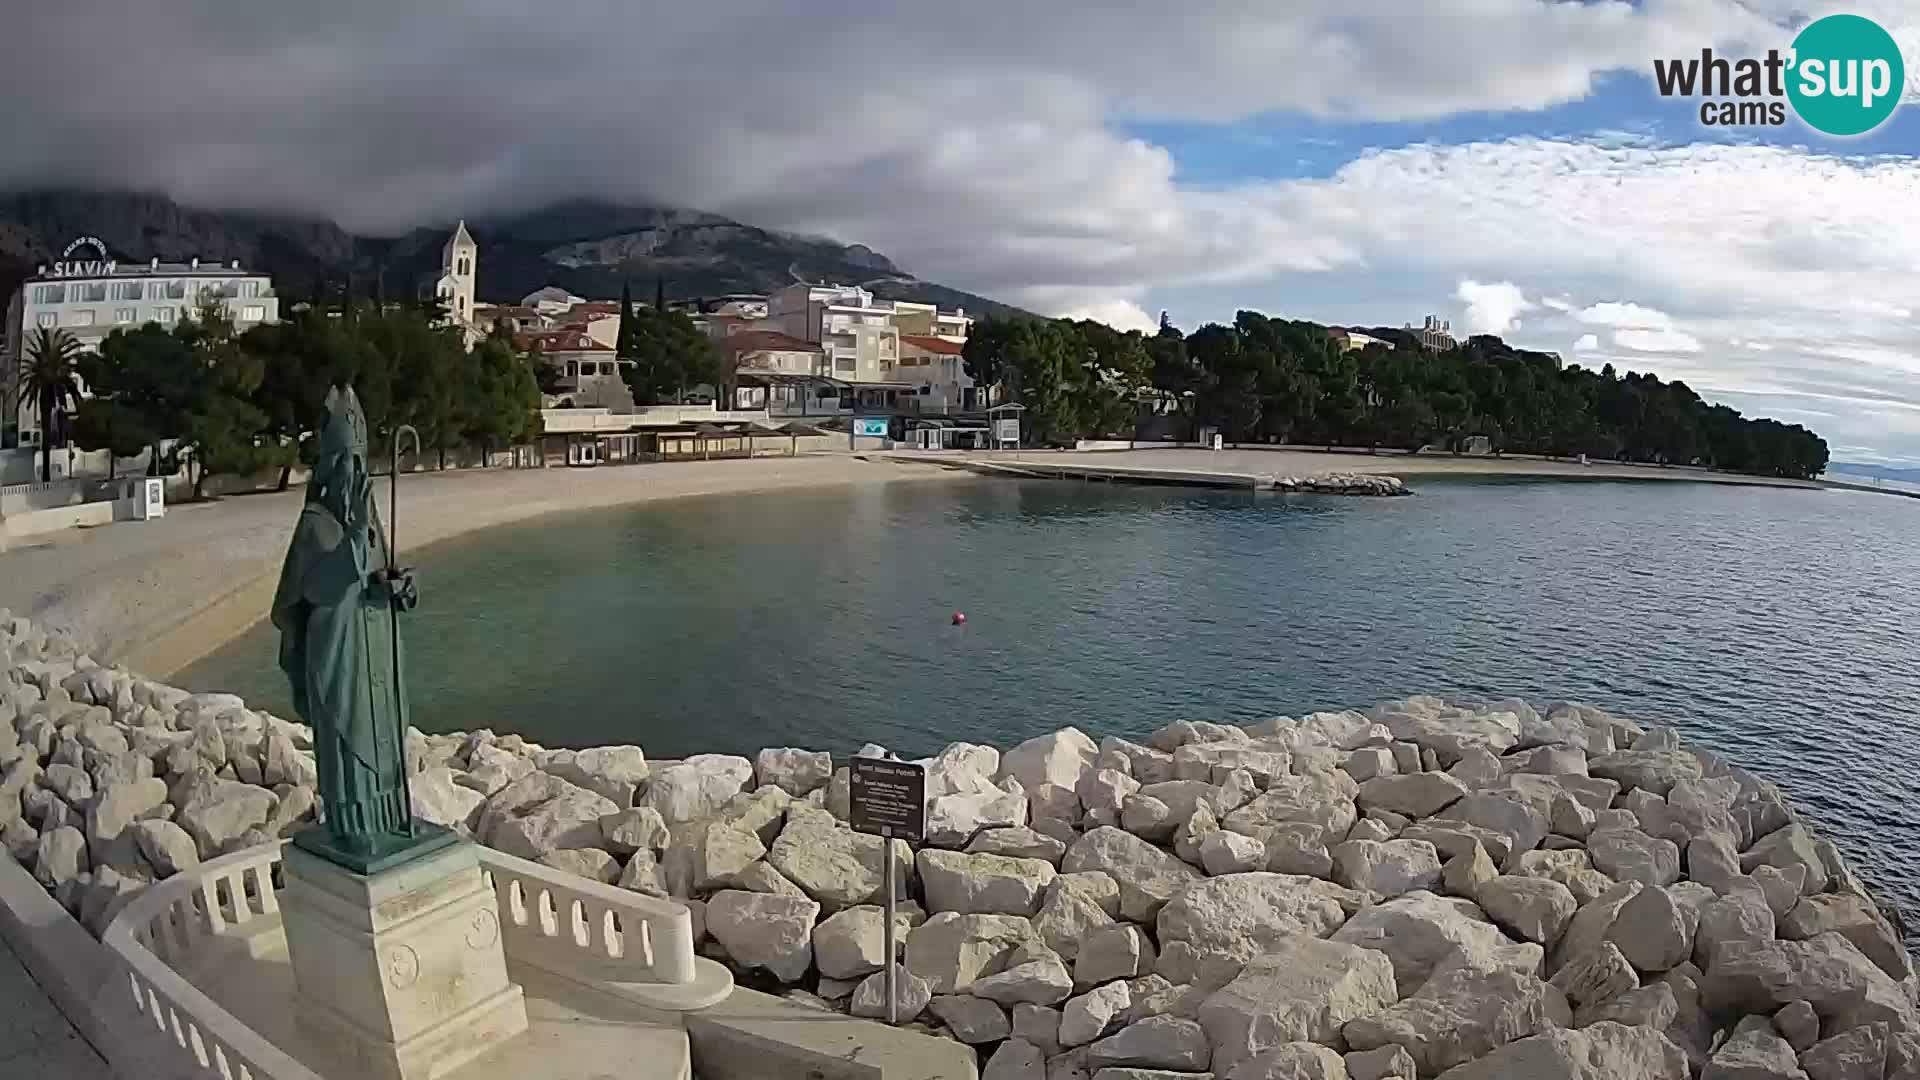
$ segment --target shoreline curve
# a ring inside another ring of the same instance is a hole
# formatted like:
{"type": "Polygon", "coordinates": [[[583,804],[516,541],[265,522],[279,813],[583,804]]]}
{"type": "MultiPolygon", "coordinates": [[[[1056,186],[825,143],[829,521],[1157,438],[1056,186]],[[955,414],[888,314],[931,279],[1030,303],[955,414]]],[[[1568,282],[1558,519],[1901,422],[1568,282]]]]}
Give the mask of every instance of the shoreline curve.
{"type": "MultiPolygon", "coordinates": [[[[167,517],[131,528],[120,525],[50,534],[0,555],[0,605],[71,635],[100,662],[121,665],[155,679],[167,679],[235,639],[265,617],[305,489],[232,495],[212,502],[171,506],[167,517]]],[[[662,468],[499,469],[406,473],[397,539],[404,557],[480,530],[552,515],[687,498],[959,479],[968,475],[924,464],[884,461],[843,454],[678,463],[662,468]]]]}

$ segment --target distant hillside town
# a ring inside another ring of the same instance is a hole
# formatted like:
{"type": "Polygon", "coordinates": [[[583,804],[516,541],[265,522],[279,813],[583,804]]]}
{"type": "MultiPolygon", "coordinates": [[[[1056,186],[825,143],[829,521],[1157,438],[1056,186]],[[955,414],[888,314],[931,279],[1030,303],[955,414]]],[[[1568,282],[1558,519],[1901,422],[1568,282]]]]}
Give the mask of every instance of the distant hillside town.
{"type": "Polygon", "coordinates": [[[291,302],[268,275],[231,260],[121,260],[103,239],[84,235],[32,270],[12,293],[0,346],[0,484],[115,473],[122,455],[151,473],[193,466],[197,492],[210,471],[240,475],[276,465],[283,485],[298,465],[314,403],[330,379],[364,384],[376,430],[414,426],[437,463],[509,451],[515,463],[574,465],[783,452],[840,447],[952,449],[1102,440],[1300,444],[1482,453],[1520,452],[1719,467],[1784,476],[1813,476],[1826,466],[1826,444],[1805,429],[1744,417],[1651,374],[1566,367],[1558,354],[1516,349],[1491,336],[1456,339],[1448,320],[1428,314],[1419,326],[1334,327],[1240,311],[1233,324],[1126,334],[1096,322],[1035,318],[1009,309],[981,321],[964,308],[880,295],[867,284],[798,280],[764,291],[669,296],[666,278],[622,282],[620,296],[584,296],[548,283],[509,303],[484,303],[482,250],[463,220],[441,242],[437,267],[401,285],[376,276],[371,297],[319,287],[291,302]]]}

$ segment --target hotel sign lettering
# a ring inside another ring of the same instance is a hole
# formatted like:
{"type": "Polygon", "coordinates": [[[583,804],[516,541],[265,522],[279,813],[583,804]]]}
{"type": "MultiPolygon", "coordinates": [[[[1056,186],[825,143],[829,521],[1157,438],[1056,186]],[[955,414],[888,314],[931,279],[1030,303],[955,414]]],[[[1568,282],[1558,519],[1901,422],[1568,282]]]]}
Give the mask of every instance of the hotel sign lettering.
{"type": "Polygon", "coordinates": [[[106,275],[112,263],[106,245],[100,239],[90,236],[84,236],[74,240],[63,250],[60,260],[53,263],[49,274],[54,277],[83,277],[106,275]],[[91,248],[95,257],[90,259],[77,257],[85,248],[91,248]]]}

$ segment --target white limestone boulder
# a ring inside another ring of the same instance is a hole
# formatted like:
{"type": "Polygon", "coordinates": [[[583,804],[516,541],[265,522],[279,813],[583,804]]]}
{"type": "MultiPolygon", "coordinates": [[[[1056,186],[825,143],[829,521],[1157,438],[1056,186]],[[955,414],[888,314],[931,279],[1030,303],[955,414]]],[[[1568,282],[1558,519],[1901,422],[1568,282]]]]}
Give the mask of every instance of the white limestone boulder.
{"type": "Polygon", "coordinates": [[[1350,840],[1333,847],[1330,852],[1334,865],[1334,879],[1341,884],[1379,898],[1390,898],[1417,890],[1431,890],[1439,885],[1442,868],[1438,853],[1431,843],[1419,840],[1350,840]]]}
{"type": "Polygon", "coordinates": [[[1793,941],[1803,941],[1832,931],[1845,938],[1896,981],[1907,980],[1913,973],[1911,963],[1898,935],[1871,901],[1847,893],[1828,893],[1804,898],[1778,922],[1778,937],[1793,941]]]}
{"type": "Polygon", "coordinates": [[[91,869],[85,836],[77,826],[65,825],[42,833],[39,839],[33,865],[34,878],[50,890],[57,890],[69,885],[91,869]]]}
{"type": "MultiPolygon", "coordinates": [[[[1266,869],[1269,859],[1267,847],[1257,839],[1238,833],[1216,828],[1200,842],[1195,853],[1202,867],[1209,875],[1218,876],[1266,869]]],[[[1199,818],[1206,811],[1196,811],[1195,817],[1199,818]]]]}
{"type": "Polygon", "coordinates": [[[1005,914],[1031,917],[1039,912],[1045,888],[1057,874],[1053,864],[1039,859],[1014,858],[995,854],[968,854],[925,847],[916,855],[916,866],[929,908],[935,912],[950,911],[966,914],[1005,914]]]}
{"type": "Polygon", "coordinates": [[[1119,916],[1134,922],[1153,921],[1162,906],[1189,883],[1203,876],[1201,872],[1174,856],[1121,829],[1101,826],[1086,833],[1070,847],[1061,864],[1062,872],[1102,871],[1119,886],[1119,916]]]}
{"type": "Polygon", "coordinates": [[[1386,957],[1376,951],[1297,934],[1275,939],[1268,951],[1243,967],[1237,977],[1204,999],[1198,1010],[1198,1019],[1209,1039],[1214,1067],[1222,1072],[1287,1042],[1334,1043],[1347,1022],[1379,1012],[1397,1001],[1394,972],[1386,957]]]}
{"type": "Polygon", "coordinates": [[[1117,923],[1090,930],[1079,942],[1073,962],[1073,982],[1078,991],[1116,980],[1134,979],[1150,973],[1154,968],[1157,956],[1153,941],[1141,927],[1128,923],[1117,923]]]}
{"type": "Polygon", "coordinates": [[[988,854],[1014,858],[1043,860],[1057,867],[1064,856],[1067,845],[1059,839],[1026,826],[1011,826],[984,830],[975,836],[965,849],[968,854],[988,854]]]}
{"type": "Polygon", "coordinates": [[[755,784],[762,786],[771,785],[779,788],[795,798],[799,798],[827,785],[834,771],[831,753],[823,751],[812,751],[796,748],[767,748],[759,751],[754,762],[755,784]]]}
{"type": "Polygon", "coordinates": [[[1300,1042],[1284,1044],[1239,1064],[1232,1072],[1225,1074],[1225,1080],[1349,1080],[1349,1074],[1341,1054],[1330,1048],[1311,1043],[1300,1042]]]}
{"type": "Polygon", "coordinates": [[[1698,921],[1698,912],[1681,903],[1669,889],[1648,886],[1622,904],[1606,936],[1639,972],[1655,974],[1666,971],[1688,960],[1692,956],[1693,937],[1698,921]]]}
{"type": "Polygon", "coordinates": [[[753,764],[744,757],[718,754],[701,754],[649,771],[642,804],[656,810],[670,825],[714,816],[732,798],[747,789],[754,779],[753,764]]]}
{"type": "Polygon", "coordinates": [[[1367,779],[1359,785],[1357,801],[1362,809],[1385,809],[1413,818],[1422,818],[1434,815],[1468,794],[1468,788],[1458,780],[1444,773],[1415,772],[1402,775],[1382,775],[1367,779]]]}
{"type": "Polygon", "coordinates": [[[1519,719],[1511,712],[1475,714],[1453,709],[1443,714],[1411,712],[1396,706],[1385,706],[1374,710],[1373,719],[1386,727],[1394,739],[1406,741],[1434,752],[1441,765],[1450,766],[1471,750],[1480,748],[1498,755],[1513,746],[1519,739],[1519,719]]]}
{"type": "Polygon", "coordinates": [[[502,814],[494,813],[504,797],[542,774],[530,774],[490,800],[482,815],[488,822],[484,839],[485,844],[512,856],[536,860],[547,852],[563,848],[601,847],[605,841],[599,824],[601,818],[617,811],[618,807],[608,798],[553,776],[541,785],[540,797],[528,802],[516,801],[510,810],[502,814]]]}
{"type": "Polygon", "coordinates": [[[1094,1042],[1124,1024],[1132,1001],[1128,984],[1124,982],[1112,982],[1067,1000],[1062,1007],[1057,1037],[1059,1044],[1064,1047],[1082,1046],[1094,1042]]]}
{"type": "MultiPolygon", "coordinates": [[[[813,928],[813,948],[816,966],[824,977],[851,981],[882,970],[885,956],[885,917],[883,908],[876,905],[859,905],[835,912],[813,928]]],[[[901,951],[918,920],[916,910],[909,907],[897,907],[895,919],[895,948],[901,951]]]]}
{"type": "MultiPolygon", "coordinates": [[[[1004,789],[988,783],[981,787],[929,797],[927,806],[926,837],[929,845],[954,849],[964,848],[982,830],[1022,826],[1029,822],[1029,802],[1025,792],[1016,785],[1004,789]]],[[[970,774],[962,773],[952,782],[960,782],[970,774]]]]}
{"type": "Polygon", "coordinates": [[[1597,827],[1587,838],[1588,853],[1595,868],[1616,881],[1631,881],[1650,886],[1668,886],[1680,880],[1680,849],[1670,840],[1651,836],[1637,829],[1597,827]]]}
{"type": "Polygon", "coordinates": [[[1817,895],[1826,889],[1829,874],[1811,835],[1802,824],[1794,822],[1758,840],[1741,857],[1741,868],[1751,874],[1764,865],[1790,872],[1799,867],[1805,873],[1801,890],[1804,896],[1817,895]]]}
{"type": "MultiPolygon", "coordinates": [[[[927,1007],[933,996],[930,983],[909,971],[896,966],[894,999],[898,1023],[904,1024],[916,1019],[927,1007]]],[[[848,1010],[853,1016],[870,1019],[886,1019],[888,1012],[885,971],[880,971],[868,976],[860,982],[851,997],[848,1010]]]]}
{"type": "Polygon", "coordinates": [[[929,799],[948,794],[995,791],[994,778],[1000,771],[1001,755],[997,748],[980,744],[956,742],[949,744],[933,757],[919,760],[926,772],[926,793],[929,799]]]}
{"type": "Polygon", "coordinates": [[[1597,947],[1588,949],[1561,967],[1549,981],[1566,995],[1573,1006],[1578,1007],[1607,1000],[1639,987],[1638,973],[1612,941],[1603,941],[1597,947]]]}
{"type": "Polygon", "coordinates": [[[1535,849],[1549,832],[1546,809],[1535,805],[1521,794],[1508,791],[1483,791],[1470,794],[1453,803],[1435,817],[1438,823],[1460,822],[1498,834],[1506,839],[1510,855],[1500,861],[1503,870],[1514,868],[1517,855],[1535,849]]]}
{"type": "Polygon", "coordinates": [[[200,861],[195,841],[181,826],[169,820],[144,819],[133,822],[129,829],[142,856],[153,869],[158,879],[164,879],[197,866],[200,861]]]}
{"type": "Polygon", "coordinates": [[[1601,1022],[1581,1030],[1553,1030],[1511,1042],[1484,1056],[1440,1074],[1441,1080],[1633,1080],[1689,1080],[1688,1060],[1679,1047],[1657,1030],[1601,1022]]]}
{"type": "Polygon", "coordinates": [[[1365,901],[1358,893],[1319,879],[1266,872],[1253,872],[1205,879],[1188,885],[1158,913],[1158,939],[1163,949],[1175,942],[1186,942],[1197,951],[1248,961],[1269,951],[1275,944],[1298,935],[1325,936],[1341,926],[1365,901]]]}
{"type": "Polygon", "coordinates": [[[1884,1025],[1874,1024],[1854,1028],[1821,1041],[1800,1053],[1799,1064],[1811,1080],[1870,1080],[1887,1075],[1890,1033],[1884,1025]]]}
{"type": "Polygon", "coordinates": [[[968,989],[969,993],[1009,1007],[1018,1004],[1055,1005],[1066,1000],[1073,990],[1072,978],[1064,962],[1055,954],[1035,942],[1018,946],[1010,953],[1004,970],[975,979],[968,989]]]}
{"type": "Polygon", "coordinates": [[[1740,1021],[1724,1044],[1714,1053],[1702,1076],[1710,1080],[1803,1080],[1806,1076],[1792,1047],[1780,1036],[1767,1016],[1749,1016],[1740,1021]]]}
{"type": "Polygon", "coordinates": [[[1040,1048],[1017,1036],[1002,1043],[987,1060],[980,1080],[1047,1080],[1047,1058],[1040,1048]]]}
{"type": "Polygon", "coordinates": [[[1265,841],[1280,827],[1296,823],[1313,826],[1318,843],[1325,845],[1342,842],[1358,816],[1352,797],[1354,788],[1350,777],[1338,772],[1314,774],[1277,779],[1267,791],[1222,818],[1222,827],[1265,841]]]}
{"type": "Polygon", "coordinates": [[[1395,1044],[1366,1051],[1353,1051],[1344,1055],[1343,1061],[1350,1080],[1417,1080],[1417,1068],[1412,1058],[1405,1049],[1395,1044]]]}
{"type": "Polygon", "coordinates": [[[1831,1033],[1882,1020],[1903,1028],[1914,1024],[1913,1003],[1905,989],[1838,932],[1828,932],[1804,941],[1736,941],[1720,945],[1701,985],[1704,1005],[1717,1013],[1772,1013],[1796,1000],[1808,1001],[1822,1017],[1823,1029],[1831,1033]]]}
{"type": "Polygon", "coordinates": [[[811,900],[728,889],[711,896],[706,903],[706,930],[741,966],[763,968],[784,982],[799,981],[812,965],[812,931],[821,906],[811,900]]]}
{"type": "Polygon", "coordinates": [[[1776,920],[1759,885],[1747,878],[1736,883],[1722,895],[1700,905],[1693,943],[1693,962],[1703,970],[1712,966],[1714,956],[1722,945],[1731,941],[1760,942],[1772,940],[1777,934],[1776,920]]]}
{"type": "Polygon", "coordinates": [[[1641,789],[1664,798],[1678,781],[1702,779],[1703,771],[1698,758],[1690,752],[1674,749],[1626,750],[1588,759],[1588,771],[1592,776],[1612,780],[1620,784],[1623,790],[1641,789]]]}
{"type": "Polygon", "coordinates": [[[1089,1066],[1099,1070],[1126,1067],[1167,1070],[1196,1071],[1207,1068],[1210,1053],[1207,1036],[1198,1023],[1177,1017],[1159,1016],[1140,1020],[1093,1044],[1087,1050],[1086,1060],[1089,1066]]]}
{"type": "Polygon", "coordinates": [[[457,782],[457,774],[453,768],[443,765],[414,774],[409,781],[410,811],[415,818],[449,829],[463,836],[471,836],[486,801],[485,795],[457,782]]]}
{"type": "Polygon", "coordinates": [[[943,995],[930,998],[927,1008],[949,1031],[959,1041],[972,1046],[1006,1039],[1012,1033],[1007,1012],[995,1003],[970,995],[943,995]]]}
{"type": "Polygon", "coordinates": [[[643,850],[657,853],[666,849],[671,840],[671,832],[660,814],[651,807],[631,807],[602,818],[600,823],[605,849],[617,855],[624,856],[643,850]]]}
{"type": "MultiPolygon", "coordinates": [[[[788,812],[784,828],[769,851],[768,860],[772,866],[827,909],[834,910],[883,898],[885,850],[879,837],[856,833],[826,812],[796,803],[788,812]]],[[[896,840],[896,888],[904,895],[909,871],[915,863],[905,842],[896,840]]]]}
{"type": "Polygon", "coordinates": [[[1509,944],[1498,928],[1486,918],[1479,907],[1471,901],[1418,891],[1361,910],[1330,935],[1333,941],[1379,951],[1388,958],[1402,995],[1414,993],[1431,975],[1437,965],[1458,950],[1482,958],[1509,944]]]}
{"type": "Polygon", "coordinates": [[[223,853],[248,830],[263,827],[271,817],[278,803],[277,797],[267,789],[235,781],[215,780],[197,789],[190,802],[179,807],[175,819],[193,838],[203,861],[223,853]]]}
{"type": "Polygon", "coordinates": [[[1564,885],[1549,879],[1520,875],[1503,875],[1481,886],[1475,898],[1485,912],[1501,927],[1519,938],[1547,947],[1555,945],[1579,906],[1574,896],[1564,885]]]}
{"type": "Polygon", "coordinates": [[[109,847],[136,820],[147,815],[167,801],[168,787],[161,779],[149,779],[124,781],[101,787],[85,816],[90,855],[95,862],[105,862],[109,856],[109,847]]]}
{"type": "Polygon", "coordinates": [[[976,981],[1004,971],[1010,957],[1020,946],[1037,944],[1037,936],[1030,922],[1014,915],[965,915],[949,912],[934,914],[909,933],[905,950],[906,967],[928,980],[935,994],[971,993],[976,981]]]}
{"type": "Polygon", "coordinates": [[[537,860],[542,864],[565,873],[606,884],[614,884],[620,879],[623,867],[609,852],[595,848],[576,848],[572,849],[559,849],[545,853],[537,860]]]}
{"type": "Polygon", "coordinates": [[[1347,1022],[1341,1030],[1349,1047],[1366,1051],[1394,1043],[1406,1048],[1423,1076],[1431,1076],[1483,1056],[1510,1042],[1571,1024],[1571,1010],[1560,991],[1534,977],[1509,970],[1480,971],[1466,965],[1449,965],[1431,978],[1415,994],[1383,1010],[1347,1022]]]}
{"type": "Polygon", "coordinates": [[[1119,913],[1120,889],[1107,874],[1096,870],[1057,875],[1046,888],[1040,911],[1032,920],[1032,928],[1046,946],[1070,962],[1076,960],[1081,943],[1092,933],[1112,925],[1119,913]]]}
{"type": "Polygon", "coordinates": [[[1077,821],[1080,811],[1079,786],[1093,768],[1099,752],[1096,743],[1078,728],[1069,727],[1024,741],[1001,755],[996,779],[1015,778],[1028,793],[1036,816],[1058,817],[1077,821]],[[1059,812],[1041,814],[1038,810],[1043,806],[1059,812]]]}

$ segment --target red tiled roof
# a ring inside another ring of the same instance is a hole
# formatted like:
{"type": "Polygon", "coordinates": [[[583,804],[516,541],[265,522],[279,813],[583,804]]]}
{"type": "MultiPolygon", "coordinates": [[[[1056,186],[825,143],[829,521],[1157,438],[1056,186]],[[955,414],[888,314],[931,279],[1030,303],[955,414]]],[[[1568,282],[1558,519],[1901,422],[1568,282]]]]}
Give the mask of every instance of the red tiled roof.
{"type": "Polygon", "coordinates": [[[778,351],[820,353],[822,349],[818,345],[774,331],[746,331],[726,336],[720,344],[729,352],[778,351]]]}
{"type": "Polygon", "coordinates": [[[945,355],[962,355],[963,351],[962,345],[938,337],[904,334],[899,336],[903,345],[910,345],[928,352],[945,355]]]}
{"type": "Polygon", "coordinates": [[[566,314],[570,316],[613,315],[618,315],[621,309],[617,301],[602,301],[600,302],[583,302],[574,304],[566,314]]]}
{"type": "Polygon", "coordinates": [[[515,344],[524,349],[537,352],[590,350],[612,351],[610,347],[598,344],[580,327],[561,328],[525,331],[515,335],[515,344]]]}

